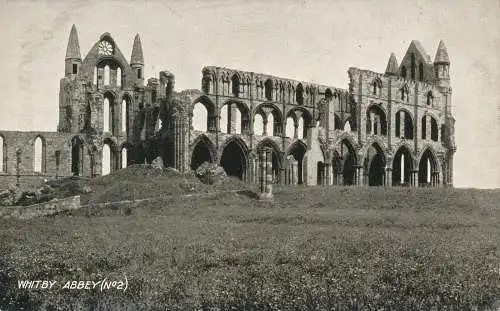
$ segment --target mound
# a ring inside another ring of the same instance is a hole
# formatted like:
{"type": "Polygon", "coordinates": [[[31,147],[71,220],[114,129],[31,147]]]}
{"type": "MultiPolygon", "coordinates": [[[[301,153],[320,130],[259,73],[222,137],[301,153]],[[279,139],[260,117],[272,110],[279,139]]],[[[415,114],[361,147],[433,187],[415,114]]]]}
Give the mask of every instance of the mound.
{"type": "Polygon", "coordinates": [[[124,169],[119,170],[108,175],[92,179],[88,182],[92,189],[92,193],[82,197],[82,202],[89,203],[114,202],[124,200],[134,200],[155,197],[189,194],[214,192],[214,191],[247,189],[248,185],[234,178],[226,177],[213,184],[205,184],[197,178],[195,172],[188,172],[184,174],[172,168],[159,169],[149,165],[132,165],[124,169]]]}

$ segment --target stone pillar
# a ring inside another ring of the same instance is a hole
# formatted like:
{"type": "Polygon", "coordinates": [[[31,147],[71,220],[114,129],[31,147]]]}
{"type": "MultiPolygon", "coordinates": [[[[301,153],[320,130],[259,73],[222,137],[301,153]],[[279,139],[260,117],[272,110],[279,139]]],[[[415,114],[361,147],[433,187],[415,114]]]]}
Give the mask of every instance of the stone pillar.
{"type": "Polygon", "coordinates": [[[324,184],[328,186],[331,185],[331,166],[330,162],[326,162],[324,168],[325,179],[324,184]]]}
{"type": "Polygon", "coordinates": [[[425,116],[426,120],[425,118],[426,126],[426,140],[431,140],[431,117],[427,115],[425,116]]]}
{"type": "Polygon", "coordinates": [[[263,118],[263,134],[261,135],[265,136],[269,135],[267,133],[267,123],[268,125],[267,115],[266,118],[263,118]]]}
{"type": "Polygon", "coordinates": [[[236,133],[236,116],[238,108],[235,103],[230,103],[228,109],[228,127],[229,125],[228,133],[232,134],[236,133]]]}
{"type": "Polygon", "coordinates": [[[379,115],[376,116],[377,120],[377,135],[382,135],[381,127],[382,123],[381,125],[381,120],[379,115]]]}
{"type": "Polygon", "coordinates": [[[385,183],[384,183],[386,187],[392,187],[392,167],[386,167],[385,170],[385,183]]]}
{"type": "Polygon", "coordinates": [[[272,190],[272,150],[269,148],[262,148],[259,152],[259,159],[260,165],[259,169],[260,173],[259,183],[260,189],[259,198],[262,200],[267,200],[272,199],[273,195],[272,190]]]}
{"type": "MultiPolygon", "coordinates": [[[[58,179],[59,175],[60,159],[60,152],[58,149],[55,153],[56,163],[56,174],[55,178],[58,179]]],[[[80,165],[80,163],[78,163],[79,167],[79,175],[83,175],[82,173],[82,169],[80,165]]],[[[81,157],[84,155],[80,153],[81,152],[79,150],[79,156],[81,157]]],[[[82,159],[80,159],[78,160],[82,161],[82,159]]]]}
{"type": "Polygon", "coordinates": [[[411,182],[411,186],[414,187],[418,187],[418,170],[413,170],[412,169],[410,178],[411,182]]]}
{"type": "Polygon", "coordinates": [[[364,175],[363,170],[363,166],[357,165],[359,166],[355,166],[356,170],[355,178],[355,182],[356,186],[360,186],[359,187],[363,186],[364,181],[363,183],[364,178],[363,175],[364,175]]]}
{"type": "Polygon", "coordinates": [[[370,112],[370,127],[369,134],[374,134],[375,116],[376,115],[372,112],[370,112]]]}
{"type": "Polygon", "coordinates": [[[18,149],[16,151],[16,186],[20,187],[20,173],[21,155],[21,151],[22,150],[18,149]]]}
{"type": "Polygon", "coordinates": [[[337,177],[336,184],[340,186],[343,185],[343,174],[341,172],[337,172],[339,173],[336,173],[336,179],[337,177]]]}

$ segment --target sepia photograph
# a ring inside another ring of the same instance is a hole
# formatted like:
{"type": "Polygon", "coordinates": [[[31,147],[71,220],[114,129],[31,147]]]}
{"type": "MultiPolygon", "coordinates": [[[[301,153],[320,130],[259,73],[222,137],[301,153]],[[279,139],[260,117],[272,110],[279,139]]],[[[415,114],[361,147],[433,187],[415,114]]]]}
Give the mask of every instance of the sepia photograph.
{"type": "Polygon", "coordinates": [[[500,311],[500,0],[475,0],[203,0],[0,0],[0,299],[0,311],[37,310],[47,311],[176,310],[211,311],[234,310],[334,310],[338,311],[441,310],[500,311]]]}

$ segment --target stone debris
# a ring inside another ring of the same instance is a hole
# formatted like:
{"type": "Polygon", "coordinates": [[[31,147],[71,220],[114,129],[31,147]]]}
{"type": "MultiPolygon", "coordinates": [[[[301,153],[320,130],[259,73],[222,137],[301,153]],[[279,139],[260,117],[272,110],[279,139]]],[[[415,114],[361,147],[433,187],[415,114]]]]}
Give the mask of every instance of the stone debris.
{"type": "Polygon", "coordinates": [[[196,170],[196,175],[202,183],[210,185],[215,184],[222,183],[227,177],[227,176],[223,168],[213,163],[203,162],[196,170]]]}

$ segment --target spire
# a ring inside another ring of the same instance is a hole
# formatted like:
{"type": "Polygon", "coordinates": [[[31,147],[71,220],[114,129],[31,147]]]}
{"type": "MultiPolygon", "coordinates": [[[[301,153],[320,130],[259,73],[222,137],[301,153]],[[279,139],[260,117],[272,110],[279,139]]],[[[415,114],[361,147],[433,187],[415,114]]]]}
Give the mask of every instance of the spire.
{"type": "Polygon", "coordinates": [[[446,47],[445,46],[443,41],[441,40],[438,47],[435,58],[434,63],[443,63],[450,64],[450,62],[446,47]]]}
{"type": "Polygon", "coordinates": [[[385,73],[388,74],[397,74],[398,70],[398,63],[396,57],[394,53],[391,53],[386,69],[385,73]]]}
{"type": "Polygon", "coordinates": [[[144,60],[143,55],[142,46],[139,34],[136,34],[133,45],[130,64],[137,64],[144,65],[144,60]]]}
{"type": "Polygon", "coordinates": [[[81,56],[80,51],[78,36],[76,28],[76,27],[73,23],[70,34],[65,59],[67,60],[72,59],[76,59],[81,60],[81,56]]]}

